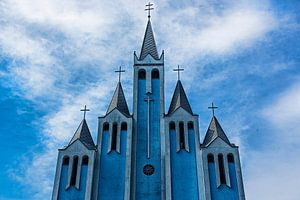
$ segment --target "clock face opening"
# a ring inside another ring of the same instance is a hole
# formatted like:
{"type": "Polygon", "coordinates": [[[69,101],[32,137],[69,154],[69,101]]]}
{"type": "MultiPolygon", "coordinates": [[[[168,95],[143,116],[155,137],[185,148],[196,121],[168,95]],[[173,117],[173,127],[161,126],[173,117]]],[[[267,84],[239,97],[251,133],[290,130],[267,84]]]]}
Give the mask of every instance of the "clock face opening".
{"type": "Polygon", "coordinates": [[[152,165],[148,164],[144,166],[143,169],[143,173],[148,176],[151,176],[153,173],[154,175],[155,169],[152,165]]]}

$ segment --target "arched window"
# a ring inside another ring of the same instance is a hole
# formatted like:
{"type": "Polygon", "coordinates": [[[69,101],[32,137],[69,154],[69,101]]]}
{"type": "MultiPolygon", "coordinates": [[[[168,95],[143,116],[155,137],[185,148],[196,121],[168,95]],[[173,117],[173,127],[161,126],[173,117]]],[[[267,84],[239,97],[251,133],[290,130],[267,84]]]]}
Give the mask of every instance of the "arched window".
{"type": "Polygon", "coordinates": [[[68,156],[64,156],[63,159],[63,165],[69,165],[69,157],[68,156]]]}
{"type": "Polygon", "coordinates": [[[109,129],[109,123],[107,122],[106,121],[103,125],[103,131],[108,131],[109,129]]]}
{"type": "Polygon", "coordinates": [[[179,122],[179,137],[180,149],[185,149],[185,143],[184,128],[184,124],[183,122],[179,122]]]}
{"type": "Polygon", "coordinates": [[[191,121],[189,122],[188,123],[188,130],[190,130],[194,129],[194,126],[192,121],[191,121]]]}
{"type": "Polygon", "coordinates": [[[84,157],[83,155],[82,161],[82,165],[88,165],[89,159],[89,158],[86,154],[84,157]]]}
{"type": "Polygon", "coordinates": [[[114,122],[112,131],[111,146],[111,150],[116,150],[117,142],[117,126],[118,126],[116,122],[115,124],[114,122]]]}
{"type": "Polygon", "coordinates": [[[121,127],[121,131],[126,131],[127,129],[127,123],[126,122],[122,122],[121,127]]]}
{"type": "Polygon", "coordinates": [[[223,156],[224,155],[220,154],[218,156],[219,169],[220,179],[220,183],[222,184],[226,184],[225,172],[224,165],[224,161],[223,156]]]}
{"type": "Polygon", "coordinates": [[[234,158],[233,153],[232,155],[231,153],[227,155],[227,159],[229,163],[234,163],[234,158]]]}
{"type": "Polygon", "coordinates": [[[71,179],[70,186],[75,186],[76,182],[77,171],[78,165],[78,156],[74,156],[73,159],[72,171],[71,175],[71,179]]]}
{"type": "Polygon", "coordinates": [[[169,130],[175,130],[175,121],[174,123],[173,121],[169,123],[169,130]]]}
{"type": "Polygon", "coordinates": [[[138,72],[138,79],[146,79],[146,71],[144,69],[140,69],[138,72]]]}
{"type": "Polygon", "coordinates": [[[214,155],[212,154],[208,154],[207,157],[208,163],[214,163],[214,155]]]}
{"type": "Polygon", "coordinates": [[[159,73],[158,69],[153,69],[151,74],[151,78],[154,79],[159,79],[159,73]]]}

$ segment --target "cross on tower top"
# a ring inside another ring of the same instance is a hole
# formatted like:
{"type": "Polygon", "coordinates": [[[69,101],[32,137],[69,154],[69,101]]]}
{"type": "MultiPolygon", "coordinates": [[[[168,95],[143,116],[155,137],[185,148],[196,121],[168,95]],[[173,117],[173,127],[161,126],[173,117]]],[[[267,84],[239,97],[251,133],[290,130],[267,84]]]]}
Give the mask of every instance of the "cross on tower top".
{"type": "Polygon", "coordinates": [[[178,69],[173,69],[174,72],[175,70],[178,74],[178,80],[180,80],[180,71],[184,71],[184,69],[179,67],[179,64],[177,68],[178,69]]]}
{"type": "Polygon", "coordinates": [[[90,111],[90,109],[87,109],[85,104],[84,109],[79,110],[84,112],[84,118],[82,119],[85,119],[86,113],[88,111],[90,111]]]}
{"type": "Polygon", "coordinates": [[[117,73],[119,73],[119,83],[121,80],[121,73],[125,72],[125,70],[122,70],[122,67],[120,65],[119,70],[114,71],[117,73]]]}
{"type": "Polygon", "coordinates": [[[215,116],[214,111],[214,110],[218,108],[219,107],[214,106],[214,103],[212,101],[212,106],[208,107],[208,109],[212,109],[213,116],[215,116]]]}
{"type": "Polygon", "coordinates": [[[151,10],[155,9],[150,6],[153,6],[153,4],[149,2],[149,3],[144,6],[149,7],[144,10],[147,11],[148,11],[148,17],[150,20],[151,14],[151,10]]]}

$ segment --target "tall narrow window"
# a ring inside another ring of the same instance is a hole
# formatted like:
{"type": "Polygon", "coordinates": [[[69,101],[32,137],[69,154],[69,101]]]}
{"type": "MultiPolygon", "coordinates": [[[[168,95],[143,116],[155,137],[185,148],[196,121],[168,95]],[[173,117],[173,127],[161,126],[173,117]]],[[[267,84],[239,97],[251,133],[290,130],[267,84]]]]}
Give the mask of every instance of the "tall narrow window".
{"type": "Polygon", "coordinates": [[[73,159],[72,171],[71,178],[70,186],[75,186],[76,182],[77,171],[78,165],[78,156],[74,156],[73,159]]]}
{"type": "Polygon", "coordinates": [[[138,73],[138,79],[146,79],[146,71],[144,69],[140,69],[138,73]]]}
{"type": "Polygon", "coordinates": [[[105,122],[103,125],[103,131],[108,131],[109,129],[109,123],[105,122]]]}
{"type": "Polygon", "coordinates": [[[87,155],[85,155],[84,157],[83,155],[82,161],[82,165],[88,165],[89,159],[87,155]]]}
{"type": "Polygon", "coordinates": [[[158,69],[153,69],[151,74],[151,78],[154,79],[159,79],[159,73],[158,69]]]}
{"type": "Polygon", "coordinates": [[[63,165],[69,165],[69,157],[67,156],[66,155],[63,159],[63,165]]]}
{"type": "Polygon", "coordinates": [[[214,158],[213,154],[208,154],[207,159],[209,164],[210,163],[214,163],[214,158]]]}
{"type": "Polygon", "coordinates": [[[175,121],[174,123],[173,121],[169,123],[169,130],[175,130],[175,121]]]}
{"type": "Polygon", "coordinates": [[[188,123],[188,130],[190,130],[194,129],[194,126],[192,121],[191,121],[189,122],[188,123]]]}
{"type": "Polygon", "coordinates": [[[111,146],[111,150],[116,150],[117,142],[117,123],[114,123],[113,126],[112,133],[111,146]]]}
{"type": "Polygon", "coordinates": [[[185,149],[185,143],[184,128],[184,123],[183,122],[179,122],[179,135],[180,145],[180,149],[185,149]]]}
{"type": "Polygon", "coordinates": [[[219,167],[220,181],[221,184],[226,184],[225,172],[224,165],[224,161],[223,156],[224,155],[220,154],[218,156],[219,167]]]}
{"type": "Polygon", "coordinates": [[[227,159],[229,163],[234,163],[234,158],[233,153],[232,155],[231,153],[227,155],[227,159]]]}
{"type": "Polygon", "coordinates": [[[121,125],[121,131],[126,131],[127,129],[127,123],[125,122],[124,121],[121,125]]]}

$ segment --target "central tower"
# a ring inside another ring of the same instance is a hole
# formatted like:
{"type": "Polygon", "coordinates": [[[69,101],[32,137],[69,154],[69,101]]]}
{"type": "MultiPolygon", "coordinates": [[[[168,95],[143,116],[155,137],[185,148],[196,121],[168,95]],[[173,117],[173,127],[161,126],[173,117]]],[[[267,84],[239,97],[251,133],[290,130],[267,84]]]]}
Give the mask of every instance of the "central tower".
{"type": "MultiPolygon", "coordinates": [[[[133,108],[133,167],[133,177],[134,179],[132,187],[135,199],[163,199],[164,181],[164,162],[162,148],[164,137],[163,133],[164,101],[164,52],[159,56],[156,45],[150,19],[150,15],[148,15],[148,20],[142,46],[139,57],[134,51],[134,67],[133,108]]],[[[150,11],[150,5],[148,9],[150,11]]]]}

